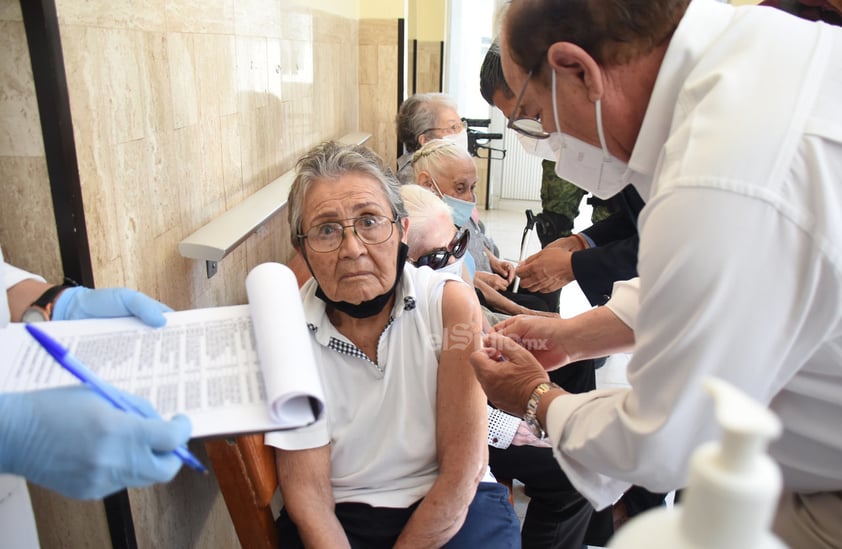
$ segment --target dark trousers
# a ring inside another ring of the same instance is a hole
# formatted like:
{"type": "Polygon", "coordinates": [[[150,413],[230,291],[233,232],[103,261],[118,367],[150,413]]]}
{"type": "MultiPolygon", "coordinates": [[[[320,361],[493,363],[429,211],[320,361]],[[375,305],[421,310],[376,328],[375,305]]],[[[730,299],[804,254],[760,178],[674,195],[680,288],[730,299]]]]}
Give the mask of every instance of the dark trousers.
{"type": "MultiPolygon", "coordinates": [[[[530,498],[521,533],[522,544],[524,548],[580,549],[584,541],[591,539],[606,539],[610,534],[610,529],[604,537],[586,538],[591,517],[594,513],[593,507],[574,488],[554,457],[551,449],[528,446],[511,446],[506,449],[500,449],[489,446],[489,463],[493,473],[498,479],[509,480],[516,479],[523,483],[525,492],[530,498]]],[[[572,393],[579,393],[591,390],[596,386],[593,360],[587,360],[570,364],[549,373],[552,381],[572,393]]]]}
{"type": "Polygon", "coordinates": [[[526,548],[581,549],[593,510],[592,506],[572,486],[555,459],[550,448],[540,448],[532,446],[511,446],[505,450],[489,447],[491,470],[496,477],[502,479],[517,479],[523,483],[526,495],[530,497],[521,533],[522,546],[526,548]]]}
{"type": "MultiPolygon", "coordinates": [[[[507,549],[520,547],[519,522],[509,501],[507,487],[497,483],[480,483],[476,495],[469,508],[465,522],[460,530],[444,547],[452,549],[507,549]]],[[[335,513],[345,532],[353,549],[387,549],[392,547],[420,501],[407,508],[390,508],[374,507],[361,503],[340,503],[335,506],[335,513]]],[[[276,524],[278,531],[280,548],[304,548],[297,529],[284,508],[282,510],[276,524]]]]}

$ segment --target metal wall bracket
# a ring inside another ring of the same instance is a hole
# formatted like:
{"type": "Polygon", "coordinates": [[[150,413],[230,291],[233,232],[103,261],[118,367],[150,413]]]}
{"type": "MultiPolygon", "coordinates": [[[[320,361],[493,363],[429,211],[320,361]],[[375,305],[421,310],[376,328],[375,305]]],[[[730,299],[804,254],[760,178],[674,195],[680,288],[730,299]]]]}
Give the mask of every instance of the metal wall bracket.
{"type": "Polygon", "coordinates": [[[207,278],[211,278],[217,273],[218,267],[218,261],[206,261],[207,278]]]}

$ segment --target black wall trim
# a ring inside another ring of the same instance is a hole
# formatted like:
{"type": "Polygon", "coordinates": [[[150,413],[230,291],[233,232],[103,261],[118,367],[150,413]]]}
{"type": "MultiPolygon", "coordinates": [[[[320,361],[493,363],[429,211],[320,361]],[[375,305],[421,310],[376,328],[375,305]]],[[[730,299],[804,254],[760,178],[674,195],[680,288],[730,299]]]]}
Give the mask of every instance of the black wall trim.
{"type": "Polygon", "coordinates": [[[20,0],[31,62],[38,105],[63,270],[65,275],[86,286],[92,287],[94,280],[86,228],[65,71],[62,52],[55,0],[20,0]]]}
{"type": "MultiPolygon", "coordinates": [[[[405,90],[404,86],[407,78],[406,72],[405,59],[406,53],[405,49],[406,45],[406,20],[400,17],[397,22],[398,26],[398,43],[397,76],[398,80],[397,85],[397,108],[399,109],[403,101],[405,90]]],[[[399,140],[397,143],[397,157],[402,156],[402,145],[399,140]]]]}
{"type": "Polygon", "coordinates": [[[445,42],[441,40],[440,47],[440,59],[439,82],[439,92],[443,92],[443,79],[445,59],[445,42]]]}
{"type": "MultiPolygon", "coordinates": [[[[31,62],[40,119],[63,270],[65,275],[86,286],[93,287],[94,283],[92,265],[86,227],[65,70],[55,0],[21,0],[20,2],[31,62]]],[[[103,499],[113,549],[138,549],[128,494],[125,490],[103,499]]]]}
{"type": "Polygon", "coordinates": [[[133,519],[129,496],[127,490],[123,490],[105,498],[103,502],[105,506],[106,517],[113,549],[137,549],[138,547],[133,523],[133,519]]]}
{"type": "Polygon", "coordinates": [[[412,94],[417,93],[417,68],[418,46],[418,40],[413,38],[412,63],[412,73],[413,77],[412,82],[412,94]]]}

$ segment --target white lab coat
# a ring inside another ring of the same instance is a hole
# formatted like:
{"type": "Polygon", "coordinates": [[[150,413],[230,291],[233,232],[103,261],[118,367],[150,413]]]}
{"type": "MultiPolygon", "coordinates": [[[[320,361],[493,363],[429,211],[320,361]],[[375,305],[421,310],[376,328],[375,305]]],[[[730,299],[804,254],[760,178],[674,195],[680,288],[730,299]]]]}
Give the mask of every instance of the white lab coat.
{"type": "Polygon", "coordinates": [[[636,331],[635,352],[627,368],[631,389],[604,390],[554,399],[548,411],[547,427],[560,463],[576,487],[599,508],[613,502],[631,482],[662,492],[681,486],[685,481],[689,457],[699,444],[718,436],[711,402],[700,386],[708,375],[726,379],[772,409],[782,419],[784,434],[769,450],[782,469],[786,489],[806,492],[842,489],[842,336],[842,101],[842,29],[806,22],[770,8],[734,7],[707,0],[694,0],[673,36],[661,68],[629,165],[632,170],[652,177],[652,188],[640,217],[639,283],[618,284],[609,306],[636,331]]]}
{"type": "MultiPolygon", "coordinates": [[[[2,532],[4,546],[19,548],[36,548],[40,546],[32,507],[25,480],[16,476],[0,474],[0,532],[2,532]]],[[[4,283],[4,289],[8,289],[24,279],[33,278],[43,282],[42,278],[5,263],[0,247],[0,278],[4,283]]],[[[7,295],[4,290],[0,295],[0,329],[6,328],[10,319],[7,295]]]]}

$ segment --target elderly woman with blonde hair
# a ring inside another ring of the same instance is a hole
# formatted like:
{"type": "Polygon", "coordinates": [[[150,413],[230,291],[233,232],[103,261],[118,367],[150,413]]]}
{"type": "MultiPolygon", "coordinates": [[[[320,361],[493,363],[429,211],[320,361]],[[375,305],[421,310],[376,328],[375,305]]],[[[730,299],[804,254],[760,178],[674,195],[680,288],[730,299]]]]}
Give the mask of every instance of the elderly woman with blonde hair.
{"type": "Polygon", "coordinates": [[[467,358],[479,345],[481,314],[472,289],[457,277],[406,264],[406,212],[391,171],[368,149],[329,142],[318,146],[299,160],[288,206],[292,241],[314,276],[300,289],[311,341],[326,395],[326,418],[303,429],[266,434],[266,444],[276,448],[276,461],[284,507],[277,523],[282,547],[518,547],[517,522],[505,488],[488,475],[486,438],[487,428],[485,400],[467,358]]]}
{"type": "Polygon", "coordinates": [[[461,228],[465,228],[471,233],[468,250],[476,265],[474,283],[484,304],[497,312],[510,315],[523,314],[550,313],[550,316],[557,317],[558,307],[558,294],[544,294],[532,293],[522,289],[519,293],[510,290],[515,277],[515,268],[513,264],[499,258],[499,250],[493,240],[486,234],[485,227],[479,219],[475,217],[477,173],[473,159],[464,149],[447,140],[432,140],[427,142],[413,155],[412,166],[417,184],[432,191],[452,209],[452,223],[461,228]],[[497,291],[506,299],[498,299],[497,291]]]}

